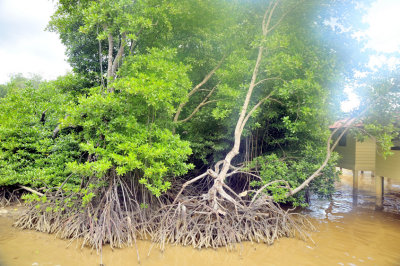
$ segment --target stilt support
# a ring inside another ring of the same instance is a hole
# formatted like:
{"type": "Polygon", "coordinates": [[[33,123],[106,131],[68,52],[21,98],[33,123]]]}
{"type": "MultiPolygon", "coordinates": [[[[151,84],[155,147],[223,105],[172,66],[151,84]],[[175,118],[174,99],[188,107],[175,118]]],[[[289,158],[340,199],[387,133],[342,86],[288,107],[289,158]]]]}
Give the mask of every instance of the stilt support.
{"type": "Polygon", "coordinates": [[[358,202],[358,170],[353,170],[353,205],[356,206],[358,202]]]}
{"type": "Polygon", "coordinates": [[[384,177],[382,176],[376,176],[375,178],[375,182],[376,200],[376,209],[379,210],[383,209],[383,204],[384,186],[384,177]]]}

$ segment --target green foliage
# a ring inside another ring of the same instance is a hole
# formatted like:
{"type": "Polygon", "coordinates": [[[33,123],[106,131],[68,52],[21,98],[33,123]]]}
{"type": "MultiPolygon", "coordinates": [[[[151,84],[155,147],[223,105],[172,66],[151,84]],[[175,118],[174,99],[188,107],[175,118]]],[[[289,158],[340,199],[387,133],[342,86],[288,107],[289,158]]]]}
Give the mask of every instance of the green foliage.
{"type": "Polygon", "coordinates": [[[55,139],[52,138],[52,132],[56,126],[60,117],[65,115],[65,105],[72,99],[68,94],[64,94],[54,86],[53,82],[43,82],[36,88],[32,86],[29,81],[22,87],[12,87],[5,98],[0,99],[1,110],[0,115],[0,185],[27,184],[36,187],[44,186],[49,188],[63,182],[66,177],[69,173],[65,168],[65,163],[76,159],[79,155],[77,143],[73,134],[61,134],[59,138],[55,139]]]}
{"type": "Polygon", "coordinates": [[[88,92],[88,88],[92,86],[92,82],[83,76],[78,74],[69,73],[67,74],[59,77],[54,81],[53,82],[54,86],[63,93],[67,93],[69,94],[74,98],[82,94],[84,94],[88,92]]]}
{"type": "Polygon", "coordinates": [[[159,115],[163,115],[166,121],[170,120],[175,111],[175,106],[186,99],[186,94],[191,87],[191,83],[187,75],[189,68],[183,64],[174,62],[176,53],[176,50],[167,49],[161,50],[154,48],[149,50],[147,54],[136,56],[131,56],[127,58],[124,65],[118,74],[122,77],[114,84],[117,89],[132,96],[137,96],[134,98],[139,98],[147,104],[147,106],[153,108],[155,112],[162,111],[159,115]]]}
{"type": "Polygon", "coordinates": [[[336,153],[329,161],[327,166],[322,172],[321,176],[314,180],[309,187],[299,193],[294,197],[287,198],[286,195],[289,191],[287,184],[293,189],[297,187],[319,168],[324,160],[327,152],[317,147],[309,147],[300,153],[302,158],[280,158],[275,154],[265,155],[255,158],[249,165],[249,169],[255,169],[262,178],[262,181],[256,180],[252,181],[250,185],[255,188],[259,188],[273,181],[282,180],[282,182],[273,183],[269,186],[265,188],[266,192],[272,195],[276,202],[290,203],[296,206],[306,206],[306,193],[312,192],[321,197],[329,197],[334,191],[334,182],[338,180],[338,173],[335,168],[338,157],[336,153]]]}
{"type": "MultiPolygon", "coordinates": [[[[252,146],[243,141],[240,150],[243,154],[234,159],[239,163],[246,162],[261,175],[263,181],[255,181],[251,184],[255,189],[274,180],[284,180],[293,188],[301,184],[325,159],[329,123],[333,121],[328,109],[332,104],[333,83],[339,75],[339,63],[333,45],[317,39],[322,26],[317,23],[324,19],[334,1],[311,1],[298,5],[298,1],[282,1],[270,23],[279,23],[262,43],[260,24],[269,1],[190,0],[186,1],[142,0],[98,0],[60,0],[48,28],[58,33],[67,48],[67,53],[74,72],[51,82],[43,82],[39,79],[24,80],[16,76],[10,84],[0,87],[0,185],[27,184],[36,187],[55,187],[64,182],[63,190],[68,196],[64,203],[71,208],[79,200],[83,207],[96,197],[99,190],[107,186],[115,175],[134,180],[147,187],[157,197],[171,187],[172,177],[186,174],[196,165],[196,171],[221,159],[231,147],[233,132],[252,77],[258,46],[263,45],[265,52],[259,66],[257,85],[250,101],[249,110],[267,96],[271,95],[248,120],[243,136],[252,146]],[[115,59],[120,47],[125,48],[116,65],[119,69],[107,92],[103,85],[109,60],[115,59]],[[179,104],[185,103],[180,119],[187,118],[212,90],[209,101],[186,123],[172,123],[179,104]],[[213,76],[189,99],[188,92],[197,84],[223,59],[221,65],[213,76]],[[53,131],[60,122],[61,131],[53,137],[53,131]],[[289,14],[281,21],[278,17],[288,10],[289,14]],[[45,112],[45,121],[40,120],[45,112]]],[[[334,156],[320,176],[294,198],[284,199],[287,191],[283,183],[275,183],[267,188],[276,201],[304,205],[305,194],[311,191],[326,197],[333,191],[333,184],[337,176],[334,156]]],[[[394,110],[385,110],[385,123],[379,123],[379,116],[370,115],[365,129],[380,136],[379,141],[388,147],[395,131],[390,116],[394,110]]],[[[387,84],[381,84],[368,92],[372,99],[376,94],[399,93],[387,84]]],[[[40,201],[36,196],[27,196],[27,200],[40,201]]],[[[398,102],[388,105],[394,108],[398,102]]]]}
{"type": "Polygon", "coordinates": [[[188,142],[180,140],[179,136],[173,134],[168,128],[172,127],[171,117],[176,103],[185,96],[190,83],[184,72],[188,69],[181,64],[174,63],[174,52],[169,50],[162,51],[154,49],[146,55],[139,56],[140,60],[127,60],[120,72],[121,78],[114,84],[117,92],[104,94],[100,88],[92,88],[88,96],[82,96],[78,98],[78,104],[70,106],[66,112],[70,115],[62,120],[62,127],[81,127],[79,149],[86,154],[88,159],[83,163],[75,161],[67,164],[67,168],[73,173],[82,177],[88,177],[95,176],[102,180],[114,172],[120,176],[136,173],[134,178],[138,178],[140,183],[145,185],[154,195],[158,196],[170,187],[169,177],[182,175],[192,168],[191,164],[186,163],[187,156],[192,153],[188,142]]]}
{"type": "Polygon", "coordinates": [[[0,98],[2,98],[6,96],[8,91],[8,87],[5,85],[0,85],[0,98]]]}

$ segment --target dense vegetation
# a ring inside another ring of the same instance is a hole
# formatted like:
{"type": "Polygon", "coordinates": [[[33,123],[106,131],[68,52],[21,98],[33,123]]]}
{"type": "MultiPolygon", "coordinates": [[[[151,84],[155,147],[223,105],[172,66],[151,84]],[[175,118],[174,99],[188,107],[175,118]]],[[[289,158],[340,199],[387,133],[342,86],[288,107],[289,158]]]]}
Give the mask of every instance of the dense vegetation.
{"type": "MultiPolygon", "coordinates": [[[[65,46],[74,72],[53,81],[28,80],[18,77],[0,88],[0,186],[25,185],[37,191],[24,197],[33,207],[17,222],[20,226],[48,232],[59,232],[62,237],[83,237],[85,243],[100,249],[104,242],[116,246],[131,244],[139,236],[149,236],[162,245],[166,242],[189,244],[199,247],[227,245],[249,239],[272,243],[276,237],[296,235],[306,224],[301,220],[295,220],[274,203],[289,203],[295,206],[305,205],[310,194],[331,196],[337,175],[329,124],[339,117],[333,115],[332,107],[338,109],[337,84],[345,71],[346,58],[334,43],[326,43],[320,38],[324,33],[323,21],[341,1],[252,1],[196,0],[174,1],[152,0],[84,1],[60,0],[48,28],[58,33],[65,46]]],[[[365,116],[366,131],[379,137],[388,148],[394,133],[392,114],[398,110],[398,87],[376,82],[365,99],[374,99],[369,108],[354,111],[355,122],[365,116]],[[394,104],[383,106],[389,93],[394,104]]]]}

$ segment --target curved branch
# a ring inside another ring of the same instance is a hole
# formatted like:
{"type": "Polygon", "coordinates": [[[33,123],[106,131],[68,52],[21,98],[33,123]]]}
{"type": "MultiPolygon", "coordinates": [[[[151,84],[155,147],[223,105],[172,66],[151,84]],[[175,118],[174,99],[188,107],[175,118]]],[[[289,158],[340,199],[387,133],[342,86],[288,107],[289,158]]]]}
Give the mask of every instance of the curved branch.
{"type": "Polygon", "coordinates": [[[217,86],[215,86],[208,94],[203,100],[194,110],[187,118],[177,121],[174,122],[178,123],[182,123],[187,121],[193,117],[200,109],[202,107],[210,103],[215,102],[217,100],[207,101],[212,94],[215,90],[217,86]]]}
{"type": "Polygon", "coordinates": [[[242,132],[248,120],[258,107],[264,102],[268,99],[269,99],[272,94],[272,91],[271,93],[258,102],[249,112],[246,116],[242,123],[240,130],[242,132]]]}
{"type": "Polygon", "coordinates": [[[264,45],[264,41],[266,40],[270,23],[275,10],[280,1],[276,0],[271,8],[271,4],[265,12],[264,15],[262,28],[263,32],[262,37],[262,41],[258,48],[258,53],[256,61],[254,66],[252,75],[250,83],[238,118],[234,133],[234,143],[232,148],[225,157],[224,163],[217,179],[214,185],[218,187],[222,183],[223,183],[229,170],[232,159],[239,153],[240,144],[241,140],[242,130],[245,124],[243,123],[246,117],[247,112],[257,79],[263,55],[265,49],[264,45]]]}
{"type": "MultiPolygon", "coordinates": [[[[220,67],[226,56],[224,55],[215,68],[210,71],[199,84],[198,84],[188,93],[187,97],[189,98],[205,84],[215,73],[220,67]]],[[[179,116],[183,108],[187,103],[188,102],[182,102],[178,107],[173,121],[176,123],[179,119],[179,116]]]]}
{"type": "MultiPolygon", "coordinates": [[[[56,127],[53,131],[52,136],[53,139],[56,138],[61,128],[60,129],[60,124],[62,123],[58,123],[56,127]]],[[[68,115],[67,114],[64,118],[64,120],[70,116],[68,115]]]]}
{"type": "Polygon", "coordinates": [[[320,167],[309,177],[300,185],[296,188],[286,194],[286,198],[293,195],[297,193],[306,187],[313,179],[321,174],[321,172],[325,167],[328,163],[332,153],[335,148],[338,144],[340,140],[345,134],[354,124],[357,120],[360,117],[370,108],[368,107],[356,117],[354,118],[349,119],[343,124],[332,132],[327,141],[327,152],[326,157],[324,161],[320,167]],[[341,133],[333,145],[330,144],[333,136],[337,133],[340,128],[345,128],[341,133]]]}
{"type": "Polygon", "coordinates": [[[289,183],[285,180],[276,180],[272,181],[266,184],[256,191],[256,193],[253,197],[252,201],[251,201],[250,205],[256,200],[258,195],[266,188],[271,185],[275,183],[284,183],[286,184],[286,188],[288,188],[291,192],[291,189],[289,183]]]}
{"type": "Polygon", "coordinates": [[[266,81],[273,80],[280,80],[284,82],[287,82],[281,78],[277,77],[271,77],[273,78],[268,78],[261,80],[256,83],[255,82],[255,86],[257,86],[262,83],[266,81]]]}
{"type": "Polygon", "coordinates": [[[175,204],[177,200],[187,186],[207,176],[208,175],[213,175],[211,168],[204,173],[188,181],[183,184],[181,189],[177,195],[176,195],[175,199],[171,205],[171,206],[175,204]]]}

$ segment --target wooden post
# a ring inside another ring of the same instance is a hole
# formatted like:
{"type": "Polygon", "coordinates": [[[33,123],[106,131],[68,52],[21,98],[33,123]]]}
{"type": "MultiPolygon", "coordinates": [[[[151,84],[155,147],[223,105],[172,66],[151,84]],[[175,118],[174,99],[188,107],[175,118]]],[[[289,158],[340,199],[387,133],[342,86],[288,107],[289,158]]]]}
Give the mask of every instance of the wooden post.
{"type": "Polygon", "coordinates": [[[355,207],[358,203],[358,170],[353,170],[353,204],[355,207]]]}
{"type": "Polygon", "coordinates": [[[376,200],[376,206],[375,206],[377,210],[382,210],[383,208],[383,204],[384,186],[384,177],[382,176],[376,176],[375,179],[376,200]]]}
{"type": "Polygon", "coordinates": [[[353,189],[358,190],[358,170],[353,170],[353,189]]]}

